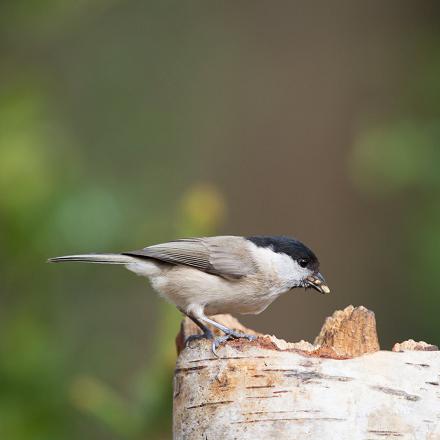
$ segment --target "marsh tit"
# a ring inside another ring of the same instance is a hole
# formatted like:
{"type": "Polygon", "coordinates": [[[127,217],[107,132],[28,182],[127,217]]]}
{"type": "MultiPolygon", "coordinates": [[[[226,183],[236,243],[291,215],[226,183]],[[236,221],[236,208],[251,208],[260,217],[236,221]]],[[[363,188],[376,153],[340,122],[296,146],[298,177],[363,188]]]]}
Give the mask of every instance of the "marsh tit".
{"type": "Polygon", "coordinates": [[[312,288],[321,293],[329,293],[330,290],[319,270],[319,261],[313,252],[301,242],[295,239],[283,236],[253,236],[249,237],[229,236],[210,237],[181,239],[136,250],[117,254],[88,254],[63,256],[49,259],[48,262],[64,262],[73,261],[108,264],[120,264],[138,275],[147,277],[156,291],[176,307],[202,329],[204,335],[189,337],[195,339],[202,337],[212,340],[213,353],[220,344],[232,338],[245,338],[252,341],[254,336],[237,332],[214,321],[208,316],[223,313],[259,314],[283,293],[297,287],[312,288]],[[226,335],[215,338],[207,324],[222,331],[226,335]]]}

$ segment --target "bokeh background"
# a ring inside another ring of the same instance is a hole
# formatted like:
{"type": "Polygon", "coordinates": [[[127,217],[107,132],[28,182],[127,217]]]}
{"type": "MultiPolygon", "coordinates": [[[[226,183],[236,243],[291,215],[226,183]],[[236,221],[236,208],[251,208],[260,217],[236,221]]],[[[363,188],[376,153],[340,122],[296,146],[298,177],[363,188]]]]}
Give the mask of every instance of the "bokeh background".
{"type": "Polygon", "coordinates": [[[77,252],[129,250],[183,236],[219,234],[287,234],[309,243],[319,256],[333,294],[324,296],[300,290],[282,297],[260,316],[243,318],[244,324],[287,340],[314,339],[325,317],[348,304],[363,305],[375,311],[383,349],[409,337],[439,344],[440,184],[440,51],[439,2],[429,1],[226,1],[222,2],[121,0],[37,1],[18,0],[0,3],[0,436],[1,440],[170,439],[171,381],[175,359],[174,338],[179,328],[180,314],[156,297],[146,281],[118,267],[45,264],[47,257],[77,252]]]}

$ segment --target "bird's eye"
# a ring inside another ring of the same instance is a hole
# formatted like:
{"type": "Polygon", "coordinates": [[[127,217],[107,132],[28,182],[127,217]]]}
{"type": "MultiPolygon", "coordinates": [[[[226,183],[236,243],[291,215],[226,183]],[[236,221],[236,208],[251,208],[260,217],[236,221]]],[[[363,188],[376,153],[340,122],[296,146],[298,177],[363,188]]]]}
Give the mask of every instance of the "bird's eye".
{"type": "Polygon", "coordinates": [[[302,268],[308,267],[307,266],[309,262],[309,260],[307,259],[300,259],[299,258],[298,263],[302,268]]]}

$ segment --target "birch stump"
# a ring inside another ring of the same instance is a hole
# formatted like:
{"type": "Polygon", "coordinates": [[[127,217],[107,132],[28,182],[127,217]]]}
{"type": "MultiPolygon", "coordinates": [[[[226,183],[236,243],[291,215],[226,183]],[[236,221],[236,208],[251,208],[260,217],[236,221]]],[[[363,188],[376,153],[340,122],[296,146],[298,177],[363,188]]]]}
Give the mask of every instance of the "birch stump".
{"type": "Polygon", "coordinates": [[[258,340],[251,342],[240,340],[231,341],[218,349],[219,359],[213,355],[208,341],[197,341],[185,349],[183,342],[187,336],[199,332],[189,319],[184,321],[177,342],[179,352],[174,379],[174,400],[173,431],[175,440],[196,440],[334,439],[419,439],[440,440],[440,353],[437,347],[422,342],[408,341],[394,346],[393,351],[379,351],[374,314],[363,307],[356,308],[350,306],[328,318],[314,344],[306,342],[288,343],[271,336],[263,336],[244,328],[238,321],[228,315],[219,315],[213,318],[234,329],[258,335],[258,340]]]}

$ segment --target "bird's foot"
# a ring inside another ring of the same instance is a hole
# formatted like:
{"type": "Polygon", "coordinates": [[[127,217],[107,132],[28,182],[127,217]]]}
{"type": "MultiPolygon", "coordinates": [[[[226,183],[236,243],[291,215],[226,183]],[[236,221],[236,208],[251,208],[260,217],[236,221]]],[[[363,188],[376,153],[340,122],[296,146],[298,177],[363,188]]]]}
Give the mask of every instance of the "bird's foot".
{"type": "Polygon", "coordinates": [[[237,339],[241,338],[246,339],[249,341],[257,340],[257,336],[253,335],[250,335],[238,332],[231,330],[230,333],[225,334],[227,335],[217,337],[213,339],[212,346],[212,350],[213,354],[217,357],[219,357],[216,350],[222,344],[232,339],[237,339]]]}
{"type": "Polygon", "coordinates": [[[185,341],[185,347],[193,348],[191,346],[191,344],[192,342],[204,339],[212,340],[215,338],[214,337],[213,333],[209,330],[201,334],[190,335],[185,341]]]}

